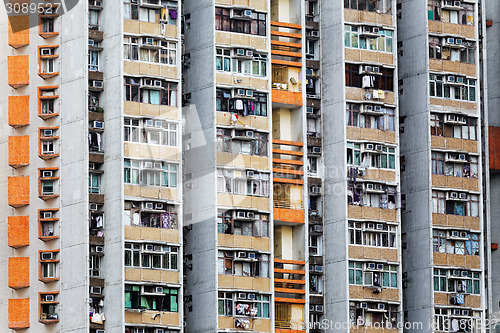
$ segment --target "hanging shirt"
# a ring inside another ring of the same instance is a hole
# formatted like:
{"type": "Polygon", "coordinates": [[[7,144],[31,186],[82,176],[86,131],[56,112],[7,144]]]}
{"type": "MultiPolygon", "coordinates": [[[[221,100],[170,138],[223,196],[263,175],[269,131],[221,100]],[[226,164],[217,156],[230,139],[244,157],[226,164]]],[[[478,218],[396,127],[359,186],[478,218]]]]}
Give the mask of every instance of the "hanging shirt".
{"type": "Polygon", "coordinates": [[[242,111],[244,109],[243,102],[241,99],[237,99],[235,102],[235,106],[236,110],[242,111]]]}

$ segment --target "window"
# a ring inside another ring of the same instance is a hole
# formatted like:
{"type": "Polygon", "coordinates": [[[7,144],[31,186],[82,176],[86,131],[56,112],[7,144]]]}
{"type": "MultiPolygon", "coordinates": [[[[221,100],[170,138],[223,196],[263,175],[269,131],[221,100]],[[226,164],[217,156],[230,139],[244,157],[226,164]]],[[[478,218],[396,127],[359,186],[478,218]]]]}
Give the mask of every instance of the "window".
{"type": "Polygon", "coordinates": [[[124,135],[125,141],[161,145],[175,147],[177,146],[177,124],[175,123],[165,121],[156,119],[144,119],[142,120],[130,118],[124,118],[124,135]]]}
{"type": "Polygon", "coordinates": [[[125,118],[124,121],[124,140],[130,142],[140,142],[141,134],[140,120],[139,119],[135,119],[125,118]]]}
{"type": "Polygon", "coordinates": [[[351,103],[346,103],[346,125],[349,126],[368,128],[383,130],[394,131],[395,127],[394,115],[395,111],[393,108],[388,108],[380,106],[368,105],[367,104],[360,106],[359,104],[351,103]],[[372,113],[374,109],[376,113],[372,113]],[[363,110],[363,112],[359,111],[363,110]]]}
{"type": "Polygon", "coordinates": [[[138,184],[148,186],[158,186],[176,188],[177,186],[178,166],[175,164],[170,164],[165,162],[143,161],[136,161],[128,159],[125,159],[124,164],[124,180],[126,184],[138,184]]]}
{"type": "Polygon", "coordinates": [[[448,23],[451,23],[474,26],[474,4],[470,4],[463,2],[460,3],[460,9],[446,9],[442,8],[440,0],[428,0],[428,19],[431,20],[440,21],[448,23]]]}
{"type": "Polygon", "coordinates": [[[361,165],[361,145],[357,143],[352,143],[348,142],[347,145],[347,164],[350,165],[361,165]]]}
{"type": "Polygon", "coordinates": [[[98,71],[99,69],[99,52],[94,50],[89,50],[88,53],[88,67],[90,71],[98,71]]]}
{"type": "Polygon", "coordinates": [[[444,163],[445,159],[444,158],[445,154],[444,153],[436,152],[433,151],[431,155],[432,159],[432,174],[441,175],[445,174],[444,173],[444,163]]]}
{"type": "Polygon", "coordinates": [[[224,316],[233,316],[233,314],[239,316],[246,316],[254,318],[270,318],[270,296],[252,293],[246,293],[218,292],[218,314],[224,316]]]}
{"type": "Polygon", "coordinates": [[[49,118],[57,114],[55,110],[55,100],[59,97],[56,93],[56,89],[52,87],[39,87],[38,93],[39,103],[39,116],[44,119],[49,118]]]}
{"type": "Polygon", "coordinates": [[[125,243],[125,266],[129,267],[140,268],[176,270],[178,269],[178,247],[157,245],[155,244],[147,244],[125,243]]]}
{"type": "Polygon", "coordinates": [[[316,176],[318,173],[318,158],[316,157],[308,157],[308,174],[311,176],[316,176]]]}
{"type": "Polygon", "coordinates": [[[361,34],[360,30],[366,26],[360,27],[352,25],[344,25],[345,31],[345,46],[349,48],[362,49],[382,52],[386,52],[393,53],[393,30],[387,30],[379,29],[378,32],[373,32],[373,34],[377,34],[377,36],[366,36],[361,34]]]}
{"type": "Polygon", "coordinates": [[[379,1],[367,0],[344,0],[344,8],[349,9],[368,11],[373,12],[377,12],[383,14],[391,14],[392,10],[391,0],[383,0],[379,1]]]}
{"type": "Polygon", "coordinates": [[[57,215],[58,209],[50,209],[48,210],[39,210],[38,218],[39,222],[39,238],[42,239],[54,237],[58,237],[55,233],[54,225],[58,220],[57,215]]]}
{"type": "Polygon", "coordinates": [[[101,181],[101,174],[99,173],[90,172],[89,175],[89,193],[94,194],[98,194],[100,193],[101,181]]]}
{"type": "Polygon", "coordinates": [[[58,303],[59,305],[58,298],[58,293],[51,292],[53,293],[40,293],[39,305],[40,321],[45,322],[58,321],[58,303]]]}
{"type": "Polygon", "coordinates": [[[437,252],[453,254],[470,255],[480,255],[479,240],[479,234],[465,231],[461,230],[451,230],[447,231],[435,229],[433,231],[433,251],[437,252]]]}
{"type": "Polygon", "coordinates": [[[156,311],[178,312],[178,303],[179,291],[178,289],[159,286],[125,284],[125,309],[136,309],[156,311]]]}
{"type": "Polygon", "coordinates": [[[445,292],[447,291],[447,270],[441,269],[434,269],[434,291],[438,291],[445,292]]]}
{"type": "Polygon", "coordinates": [[[477,126],[477,118],[474,118],[460,115],[446,114],[441,114],[431,113],[431,135],[457,138],[469,140],[477,140],[476,130],[477,126]]]}
{"type": "Polygon", "coordinates": [[[228,193],[253,196],[258,196],[269,197],[269,173],[256,172],[254,171],[252,176],[250,176],[244,171],[239,170],[223,169],[218,168],[217,171],[217,187],[219,193],[228,193]]]}
{"type": "Polygon", "coordinates": [[[465,63],[475,64],[476,43],[463,40],[463,39],[451,37],[437,37],[429,36],[429,59],[447,60],[465,63]],[[459,47],[455,46],[459,45],[459,47]]]}
{"type": "MultiPolygon", "coordinates": [[[[394,70],[387,68],[380,68],[381,75],[369,75],[372,83],[371,88],[380,90],[393,91],[393,86],[394,82],[393,74],[394,70]]],[[[345,64],[345,78],[346,86],[362,88],[363,77],[368,75],[363,75],[359,73],[359,64],[345,64]]]]}
{"type": "Polygon", "coordinates": [[[364,185],[360,184],[355,184],[352,178],[348,183],[348,187],[347,192],[349,205],[361,205],[375,208],[388,209],[396,209],[396,187],[383,184],[364,183],[364,185]]]}
{"type": "Polygon", "coordinates": [[[58,169],[56,168],[44,168],[39,170],[40,193],[39,194],[42,199],[44,199],[43,197],[47,196],[51,197],[56,195],[56,182],[60,178],[56,176],[58,169]]]}
{"type": "Polygon", "coordinates": [[[235,154],[239,154],[259,156],[268,156],[268,134],[256,132],[252,132],[253,139],[248,140],[247,131],[241,130],[219,129],[217,131],[217,151],[235,154]]]}
{"type": "Polygon", "coordinates": [[[88,18],[89,28],[89,29],[94,30],[99,30],[99,11],[95,10],[89,10],[88,18]]]}
{"type": "Polygon", "coordinates": [[[232,316],[233,314],[233,293],[229,292],[219,292],[218,295],[218,314],[224,316],[232,316]]]}
{"type": "Polygon", "coordinates": [[[322,242],[322,236],[320,235],[310,235],[309,238],[309,251],[310,255],[314,255],[318,256],[322,255],[323,250],[322,252],[323,247],[322,242]]]}
{"type": "Polygon", "coordinates": [[[89,273],[90,277],[100,277],[101,261],[101,259],[102,257],[98,255],[90,255],[89,260],[89,273]]]}
{"type": "Polygon", "coordinates": [[[177,45],[175,42],[167,41],[152,37],[144,37],[140,38],[134,37],[124,37],[124,59],[135,61],[140,61],[152,63],[157,63],[169,65],[175,65],[177,58],[177,45]]]}
{"type": "Polygon", "coordinates": [[[130,218],[130,225],[135,226],[168,229],[177,229],[178,227],[177,221],[178,221],[176,206],[167,203],[151,202],[137,202],[125,201],[125,214],[130,218]]]}
{"type": "Polygon", "coordinates": [[[43,59],[42,57],[41,61],[40,66],[40,72],[43,74],[52,74],[56,72],[57,72],[56,67],[56,59],[53,58],[49,59],[43,59]]]}
{"type": "Polygon", "coordinates": [[[476,79],[469,79],[461,77],[449,76],[451,75],[446,76],[431,74],[429,76],[429,82],[430,96],[433,97],[456,100],[469,101],[476,102],[476,79]],[[446,84],[442,81],[446,78],[446,84]],[[460,83],[458,80],[464,81],[460,83]]]}
{"type": "Polygon", "coordinates": [[[138,61],[139,59],[139,38],[135,37],[124,37],[124,59],[129,60],[138,61]]]}
{"type": "Polygon", "coordinates": [[[432,191],[433,201],[433,213],[453,215],[479,217],[479,196],[460,192],[454,192],[432,191]]]}
{"type": "Polygon", "coordinates": [[[362,285],[363,285],[363,264],[359,262],[349,262],[349,284],[362,285]]]}
{"type": "Polygon", "coordinates": [[[353,126],[358,127],[359,121],[360,108],[358,104],[348,103],[346,103],[346,125],[349,126],[353,126]]]}
{"type": "Polygon", "coordinates": [[[250,236],[257,237],[269,237],[269,215],[247,211],[235,211],[227,210],[229,211],[219,210],[217,218],[218,233],[250,236]]]}
{"type": "Polygon", "coordinates": [[[252,11],[248,17],[246,13],[250,10],[236,9],[237,8],[232,9],[216,7],[215,14],[216,19],[215,26],[215,30],[226,31],[263,36],[266,36],[266,14],[252,11]]]}
{"type": "Polygon", "coordinates": [[[52,18],[42,18],[41,33],[47,34],[56,32],[55,31],[54,28],[54,19],[52,18]]]}
{"type": "Polygon", "coordinates": [[[310,274],[309,276],[310,282],[309,289],[310,293],[317,294],[321,294],[323,291],[323,275],[315,274],[310,274]]]}
{"type": "Polygon", "coordinates": [[[149,81],[153,81],[152,79],[142,78],[143,85],[140,84],[140,79],[129,77],[125,77],[125,100],[128,101],[138,102],[150,104],[161,105],[177,106],[177,83],[160,80],[153,80],[161,83],[157,86],[151,86],[149,81]]]}
{"type": "Polygon", "coordinates": [[[50,282],[54,280],[58,279],[58,266],[59,262],[58,257],[59,251],[39,251],[39,269],[40,269],[39,273],[39,277],[40,281],[44,282],[50,282]]]}
{"type": "Polygon", "coordinates": [[[236,251],[237,252],[229,251],[218,251],[218,274],[222,274],[240,276],[254,277],[269,278],[269,255],[256,252],[236,251]],[[249,257],[256,257],[251,261],[248,260],[249,257]]]}
{"type": "Polygon", "coordinates": [[[131,77],[125,77],[125,100],[128,101],[139,102],[139,97],[140,79],[131,77]]]}
{"type": "Polygon", "coordinates": [[[231,51],[232,50],[228,49],[217,48],[216,51],[216,68],[218,71],[231,72],[231,51]]]}
{"type": "Polygon", "coordinates": [[[349,263],[349,284],[362,285],[376,287],[397,288],[397,276],[398,266],[378,263],[366,263],[351,261],[349,263]]]}
{"type": "Polygon", "coordinates": [[[379,223],[367,222],[363,223],[359,222],[349,222],[348,226],[349,234],[349,243],[353,245],[360,245],[392,248],[396,247],[396,235],[397,227],[394,225],[390,225],[383,223],[379,223]]]}

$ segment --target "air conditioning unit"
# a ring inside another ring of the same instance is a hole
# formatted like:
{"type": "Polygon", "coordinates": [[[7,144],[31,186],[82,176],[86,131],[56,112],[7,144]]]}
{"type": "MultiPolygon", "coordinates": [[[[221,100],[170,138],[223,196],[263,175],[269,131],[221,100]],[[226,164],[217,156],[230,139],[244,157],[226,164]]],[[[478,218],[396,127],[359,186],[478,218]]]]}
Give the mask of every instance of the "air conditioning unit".
{"type": "Polygon", "coordinates": [[[155,203],[155,209],[158,210],[163,210],[163,203],[155,203]]]}
{"type": "Polygon", "coordinates": [[[103,81],[97,80],[93,80],[92,83],[92,87],[97,88],[103,88],[103,81]]]}
{"type": "Polygon", "coordinates": [[[312,153],[319,154],[321,154],[321,147],[312,147],[312,153]]]}
{"type": "Polygon", "coordinates": [[[149,161],[144,161],[143,164],[143,168],[148,169],[152,169],[153,167],[153,162],[149,161]]]}
{"type": "Polygon", "coordinates": [[[449,198],[452,199],[458,199],[458,192],[448,192],[449,198]]]}
{"type": "Polygon", "coordinates": [[[366,309],[367,307],[367,303],[365,302],[360,302],[358,307],[361,308],[362,308],[366,309]]]}
{"type": "Polygon", "coordinates": [[[146,202],[144,203],[143,204],[143,208],[149,210],[153,210],[154,204],[151,202],[146,202]]]}
{"type": "Polygon", "coordinates": [[[53,260],[54,256],[53,252],[42,252],[40,256],[40,259],[43,260],[53,260]]]}
{"type": "Polygon", "coordinates": [[[377,264],[377,269],[381,270],[382,268],[383,270],[384,265],[382,264],[377,264]]]}
{"type": "Polygon", "coordinates": [[[314,225],[313,227],[313,231],[316,232],[323,232],[323,226],[321,225],[314,225]]]}
{"type": "Polygon", "coordinates": [[[375,146],[375,150],[378,151],[382,151],[382,145],[378,145],[380,144],[376,145],[375,146]]]}
{"type": "Polygon", "coordinates": [[[104,122],[102,121],[93,121],[92,127],[98,129],[104,129],[104,122]]]}
{"type": "Polygon", "coordinates": [[[96,246],[95,248],[95,252],[100,253],[104,252],[104,247],[102,246],[96,246]]]}
{"type": "Polygon", "coordinates": [[[247,258],[247,252],[241,251],[237,253],[237,257],[240,258],[247,258]]]}
{"type": "Polygon", "coordinates": [[[134,328],[134,329],[133,333],[145,333],[145,329],[143,328],[134,328]]]}
{"type": "Polygon", "coordinates": [[[376,73],[380,73],[380,67],[376,66],[373,66],[372,68],[372,72],[376,73]]]}
{"type": "Polygon", "coordinates": [[[375,263],[368,263],[368,269],[375,269],[376,266],[375,263]]]}
{"type": "Polygon", "coordinates": [[[307,107],[306,109],[306,113],[309,114],[314,114],[314,109],[311,107],[307,107]]]}
{"type": "Polygon", "coordinates": [[[459,160],[466,161],[466,155],[464,154],[459,154],[459,160]]]}
{"type": "Polygon", "coordinates": [[[364,146],[364,150],[371,151],[375,150],[374,149],[374,144],[365,144],[364,146]]]}
{"type": "Polygon", "coordinates": [[[239,218],[246,218],[246,213],[243,211],[237,211],[236,213],[236,217],[239,218]]]}
{"type": "Polygon", "coordinates": [[[53,218],[53,213],[51,212],[43,212],[42,214],[42,218],[45,219],[49,219],[53,218]]]}
{"type": "Polygon", "coordinates": [[[95,164],[96,163],[89,163],[89,170],[95,170],[96,169],[95,164]]]}
{"type": "Polygon", "coordinates": [[[321,192],[321,187],[317,186],[311,186],[310,189],[311,193],[318,194],[321,192]]]}
{"type": "Polygon", "coordinates": [[[102,2],[100,1],[94,0],[92,6],[95,7],[102,7],[102,2]]]}
{"type": "Polygon", "coordinates": [[[157,252],[161,252],[163,249],[164,248],[160,245],[154,245],[153,247],[153,251],[157,252]]]}
{"type": "Polygon", "coordinates": [[[316,265],[314,269],[316,273],[317,272],[323,272],[323,266],[321,265],[316,265]]]}
{"type": "Polygon", "coordinates": [[[323,311],[323,305],[316,305],[315,307],[315,311],[318,312],[322,313],[323,311]]]}
{"type": "Polygon", "coordinates": [[[160,162],[154,162],[153,165],[154,165],[154,169],[162,169],[162,163],[160,162]]]}
{"type": "MultiPolygon", "coordinates": [[[[375,229],[375,224],[373,223],[368,223],[367,225],[367,229],[375,229]]],[[[375,268],[375,266],[372,267],[375,268]]]]}
{"type": "Polygon", "coordinates": [[[154,80],[154,86],[157,87],[162,87],[162,81],[160,80],[154,80]]]}
{"type": "Polygon", "coordinates": [[[461,7],[461,1],[454,1],[453,4],[455,7],[461,7]]]}
{"type": "Polygon", "coordinates": [[[250,170],[246,171],[246,174],[247,178],[253,178],[255,174],[254,171],[250,170]]]}
{"type": "Polygon", "coordinates": [[[378,304],[378,309],[381,310],[385,310],[385,304],[381,303],[378,304]]]}
{"type": "Polygon", "coordinates": [[[88,46],[94,46],[95,45],[95,41],[93,40],[88,40],[88,46]]]}
{"type": "Polygon", "coordinates": [[[255,218],[255,213],[253,212],[247,212],[247,218],[251,218],[251,219],[255,218]]]}
{"type": "Polygon", "coordinates": [[[446,117],[446,121],[453,122],[457,121],[456,120],[456,116],[454,115],[447,115],[446,117]]]}
{"type": "Polygon", "coordinates": [[[373,26],[372,31],[374,34],[378,34],[380,30],[378,27],[374,27],[373,26]]]}
{"type": "Polygon", "coordinates": [[[164,329],[160,328],[156,328],[154,332],[157,333],[164,333],[164,329]]]}
{"type": "Polygon", "coordinates": [[[153,45],[154,43],[154,39],[149,37],[148,37],[144,39],[144,44],[149,45],[153,45]]]}
{"type": "Polygon", "coordinates": [[[102,294],[102,287],[98,286],[91,286],[90,291],[91,294],[102,294]]]}
{"type": "Polygon", "coordinates": [[[143,78],[142,81],[142,85],[145,86],[153,86],[153,79],[147,78],[143,78]]]}
{"type": "Polygon", "coordinates": [[[239,48],[241,49],[236,49],[235,53],[236,53],[237,56],[244,56],[246,52],[245,53],[245,49],[243,49],[239,48]]]}
{"type": "Polygon", "coordinates": [[[464,200],[466,200],[468,197],[467,193],[459,193],[459,199],[464,200]]]}
{"type": "Polygon", "coordinates": [[[465,316],[469,316],[469,312],[470,314],[469,310],[462,310],[462,315],[465,316]]]}
{"type": "Polygon", "coordinates": [[[51,48],[41,48],[40,51],[40,55],[43,56],[48,56],[53,55],[53,49],[51,48]]]}
{"type": "Polygon", "coordinates": [[[376,229],[379,230],[383,230],[383,224],[379,223],[378,225],[377,223],[376,229]]]}
{"type": "Polygon", "coordinates": [[[456,38],[455,40],[455,44],[458,45],[463,45],[463,40],[459,38],[456,38]]]}
{"type": "Polygon", "coordinates": [[[371,105],[364,105],[363,110],[366,111],[373,111],[373,106],[371,105]]]}
{"type": "Polygon", "coordinates": [[[155,293],[163,293],[163,287],[155,287],[155,293]]]}
{"type": "Polygon", "coordinates": [[[468,276],[468,272],[466,271],[462,271],[461,274],[462,277],[467,277],[468,276]]]}
{"type": "Polygon", "coordinates": [[[154,249],[154,245],[150,244],[145,244],[144,246],[144,250],[147,251],[153,251],[154,249]]]}
{"type": "Polygon", "coordinates": [[[143,121],[144,128],[145,127],[153,127],[154,125],[154,121],[151,119],[147,119],[143,121]]]}
{"type": "Polygon", "coordinates": [[[253,252],[249,252],[248,254],[248,258],[251,259],[255,259],[256,258],[256,254],[253,252]]]}
{"type": "Polygon", "coordinates": [[[319,37],[319,31],[317,30],[312,30],[308,32],[308,36],[310,37],[317,38],[319,37]]]}
{"type": "Polygon", "coordinates": [[[459,270],[453,270],[453,276],[457,276],[457,277],[461,275],[459,274],[461,274],[459,270]]]}
{"type": "Polygon", "coordinates": [[[252,10],[246,10],[243,12],[243,16],[249,18],[253,17],[252,16],[252,10]]]}
{"type": "Polygon", "coordinates": [[[457,237],[458,239],[459,235],[459,231],[452,231],[451,234],[452,237],[457,237]]]}
{"type": "Polygon", "coordinates": [[[367,26],[363,26],[362,32],[363,31],[365,33],[371,33],[372,30],[371,27],[367,26]]]}
{"type": "Polygon", "coordinates": [[[253,57],[253,51],[251,50],[246,50],[245,56],[246,55],[248,57],[253,57]]]}
{"type": "Polygon", "coordinates": [[[376,105],[375,107],[374,105],[374,111],[378,112],[382,112],[382,107],[380,105],[376,105]]]}
{"type": "Polygon", "coordinates": [[[90,203],[89,206],[89,210],[93,211],[97,211],[98,207],[99,206],[95,203],[90,203]]]}
{"type": "Polygon", "coordinates": [[[447,82],[455,82],[455,76],[447,76],[447,82]]]}
{"type": "Polygon", "coordinates": [[[44,178],[48,178],[53,177],[54,172],[52,171],[42,171],[42,177],[44,178]]]}
{"type": "Polygon", "coordinates": [[[253,138],[254,136],[254,132],[252,131],[246,131],[245,134],[246,137],[253,138]]]}
{"type": "Polygon", "coordinates": [[[459,83],[464,83],[464,78],[462,77],[456,77],[456,82],[459,83]]]}
{"type": "Polygon", "coordinates": [[[246,293],[238,293],[238,299],[246,299],[247,297],[246,293]]]}
{"type": "Polygon", "coordinates": [[[254,91],[252,90],[246,90],[245,96],[248,97],[253,97],[254,95],[254,91]]]}
{"type": "Polygon", "coordinates": [[[459,309],[454,309],[453,312],[454,315],[460,315],[461,314],[461,310],[459,309]]]}
{"type": "Polygon", "coordinates": [[[455,38],[450,37],[448,38],[447,39],[447,44],[455,44],[455,38]]]}
{"type": "Polygon", "coordinates": [[[94,332],[99,333],[105,333],[105,330],[101,329],[98,329],[94,332]]]}
{"type": "Polygon", "coordinates": [[[55,296],[53,295],[45,295],[44,297],[44,301],[47,302],[53,302],[55,300],[55,296]]]}
{"type": "Polygon", "coordinates": [[[42,131],[42,136],[45,137],[52,137],[53,135],[53,130],[51,129],[46,129],[42,131]]]}

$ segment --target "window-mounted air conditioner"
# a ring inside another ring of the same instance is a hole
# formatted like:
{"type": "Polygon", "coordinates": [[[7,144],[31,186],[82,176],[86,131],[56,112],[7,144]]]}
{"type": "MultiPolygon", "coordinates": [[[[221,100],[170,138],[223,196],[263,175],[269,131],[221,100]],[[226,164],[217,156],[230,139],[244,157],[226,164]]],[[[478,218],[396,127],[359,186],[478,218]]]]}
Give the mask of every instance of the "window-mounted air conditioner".
{"type": "Polygon", "coordinates": [[[96,246],[95,248],[95,252],[100,253],[104,252],[104,247],[102,246],[96,246]]]}
{"type": "Polygon", "coordinates": [[[374,105],[374,111],[378,112],[382,112],[382,107],[380,105],[376,105],[375,107],[374,105]]]}
{"type": "Polygon", "coordinates": [[[469,316],[469,312],[470,314],[469,310],[462,310],[462,315],[465,316],[469,316]]]}
{"type": "Polygon", "coordinates": [[[254,300],[256,297],[255,293],[250,293],[247,295],[247,299],[250,300],[254,300]]]}
{"type": "Polygon", "coordinates": [[[378,306],[378,310],[385,310],[385,304],[381,303],[379,303],[378,306]]]}
{"type": "Polygon", "coordinates": [[[54,49],[50,48],[41,48],[40,51],[40,55],[43,56],[49,56],[54,54],[54,49]]]}
{"type": "Polygon", "coordinates": [[[255,218],[255,213],[253,212],[247,212],[247,218],[251,218],[251,219],[255,218]]]}
{"type": "Polygon", "coordinates": [[[143,122],[144,127],[153,127],[154,125],[154,121],[151,119],[145,119],[143,122]]]}
{"type": "Polygon", "coordinates": [[[317,265],[314,267],[314,271],[317,272],[323,272],[323,266],[321,265],[317,265]]]}
{"type": "Polygon", "coordinates": [[[314,114],[314,109],[311,107],[307,107],[306,109],[306,113],[309,114],[314,114]]]}
{"type": "Polygon", "coordinates": [[[100,129],[104,129],[104,122],[102,121],[93,121],[92,126],[93,128],[100,129]]]}
{"type": "Polygon", "coordinates": [[[143,328],[134,328],[134,329],[133,333],[145,333],[145,329],[143,328]]]}
{"type": "Polygon", "coordinates": [[[363,108],[364,111],[370,112],[374,110],[373,105],[364,105],[363,108]]]}
{"type": "Polygon", "coordinates": [[[379,144],[378,144],[376,145],[375,146],[375,150],[378,151],[382,151],[383,146],[379,144]]]}
{"type": "Polygon", "coordinates": [[[321,147],[312,147],[312,153],[319,154],[321,154],[321,147]]]}
{"type": "Polygon", "coordinates": [[[244,218],[246,217],[246,213],[243,211],[237,211],[236,213],[236,217],[239,218],[244,218]]]}
{"type": "Polygon", "coordinates": [[[377,224],[376,229],[379,230],[383,230],[383,224],[379,224],[381,223],[377,224]]]}
{"type": "Polygon", "coordinates": [[[459,160],[466,161],[466,155],[464,154],[459,154],[459,160]]]}
{"type": "Polygon", "coordinates": [[[53,218],[53,213],[51,212],[43,212],[42,214],[42,218],[45,219],[49,219],[53,218]]]}
{"type": "Polygon", "coordinates": [[[91,286],[90,293],[93,294],[102,294],[102,287],[98,286],[91,286]]]}
{"type": "Polygon", "coordinates": [[[374,34],[378,34],[380,32],[380,28],[376,27],[374,27],[373,26],[372,31],[374,34]]]}
{"type": "Polygon", "coordinates": [[[45,295],[44,297],[44,301],[47,302],[53,302],[55,300],[55,296],[53,295],[45,295]]]}
{"type": "Polygon", "coordinates": [[[372,72],[376,73],[380,73],[380,67],[378,66],[373,66],[372,68],[372,72]]]}
{"type": "Polygon", "coordinates": [[[367,307],[367,303],[366,302],[362,302],[360,303],[359,303],[358,307],[361,308],[362,308],[366,309],[367,307]]]}
{"type": "Polygon", "coordinates": [[[157,252],[161,252],[163,249],[164,248],[160,245],[154,245],[153,247],[153,251],[157,252]]]}
{"type": "Polygon", "coordinates": [[[462,271],[461,274],[462,277],[467,277],[468,275],[468,271],[462,271]]]}
{"type": "Polygon", "coordinates": [[[240,258],[247,258],[247,252],[241,251],[237,253],[237,257],[240,258]]]}
{"type": "Polygon", "coordinates": [[[366,190],[373,190],[374,188],[374,184],[366,184],[366,190]]]}
{"type": "Polygon", "coordinates": [[[154,332],[155,333],[164,333],[164,329],[160,328],[156,328],[154,332]]]}
{"type": "Polygon", "coordinates": [[[153,45],[154,43],[154,39],[149,37],[146,37],[144,40],[144,44],[147,45],[153,45]]]}
{"type": "Polygon", "coordinates": [[[97,211],[98,207],[99,206],[95,203],[90,203],[89,206],[89,210],[93,211],[97,211]]]}
{"type": "Polygon", "coordinates": [[[246,93],[245,89],[236,89],[236,93],[234,93],[238,96],[245,96],[246,94],[246,93]]]}
{"type": "Polygon", "coordinates": [[[253,252],[249,252],[248,254],[248,258],[251,259],[255,259],[256,258],[256,254],[253,252]]]}
{"type": "Polygon", "coordinates": [[[464,200],[466,200],[468,197],[467,193],[459,193],[459,199],[464,200]]]}
{"type": "Polygon", "coordinates": [[[375,263],[369,263],[367,264],[368,268],[369,269],[375,269],[376,265],[375,263]]]}
{"type": "Polygon", "coordinates": [[[245,95],[247,97],[253,97],[254,95],[254,91],[252,90],[246,90],[245,95]]]}
{"type": "Polygon", "coordinates": [[[251,170],[247,170],[249,171],[246,171],[246,174],[247,178],[253,178],[255,176],[255,172],[251,170]]]}
{"type": "Polygon", "coordinates": [[[323,311],[323,305],[316,305],[315,307],[315,311],[318,312],[322,313],[323,311]]]}
{"type": "Polygon", "coordinates": [[[92,87],[97,88],[103,88],[103,81],[97,80],[92,80],[92,87]]]}
{"type": "Polygon", "coordinates": [[[381,269],[379,270],[383,269],[384,265],[382,264],[377,264],[377,269],[381,269]]]}
{"type": "Polygon", "coordinates": [[[88,46],[89,46],[93,47],[95,45],[95,41],[90,39],[89,41],[88,39],[88,46]]]}
{"type": "Polygon", "coordinates": [[[319,37],[319,31],[317,30],[313,30],[309,31],[307,35],[310,37],[317,38],[319,37]]]}
{"type": "Polygon", "coordinates": [[[252,131],[246,131],[245,134],[245,136],[249,138],[253,138],[254,136],[254,132],[252,131]]]}
{"type": "Polygon", "coordinates": [[[163,293],[163,287],[155,287],[155,293],[163,293]]]}
{"type": "Polygon", "coordinates": [[[310,192],[314,194],[319,194],[321,191],[321,187],[317,186],[311,186],[310,188],[310,192]]]}
{"type": "Polygon", "coordinates": [[[143,205],[143,209],[152,210],[153,210],[154,204],[151,202],[144,202],[143,205]]]}
{"type": "Polygon", "coordinates": [[[247,299],[247,297],[246,293],[238,293],[238,299],[247,299]]]}
{"type": "Polygon", "coordinates": [[[254,53],[253,50],[246,50],[245,55],[248,57],[253,57],[254,53]]]}
{"type": "Polygon", "coordinates": [[[458,45],[463,45],[463,40],[459,38],[456,38],[455,40],[455,44],[458,45]]]}
{"type": "Polygon", "coordinates": [[[251,18],[252,16],[252,10],[244,10],[243,15],[244,17],[251,18]]]}
{"type": "Polygon", "coordinates": [[[447,194],[449,199],[458,199],[458,192],[448,192],[447,194]]]}
{"type": "Polygon", "coordinates": [[[462,77],[456,77],[456,82],[458,83],[462,83],[463,85],[464,81],[464,78],[462,77]]]}
{"type": "Polygon", "coordinates": [[[235,52],[237,56],[244,56],[246,54],[245,49],[243,49],[239,48],[241,49],[236,49],[235,52]]]}
{"type": "Polygon", "coordinates": [[[143,168],[148,169],[152,169],[153,167],[153,162],[149,161],[144,161],[143,164],[143,168]]]}
{"type": "Polygon", "coordinates": [[[143,78],[142,81],[142,85],[145,86],[153,86],[153,79],[147,78],[143,78]]]}
{"type": "Polygon", "coordinates": [[[43,260],[53,260],[54,256],[54,253],[52,252],[42,252],[40,256],[40,259],[43,260]]]}
{"type": "Polygon", "coordinates": [[[95,163],[89,163],[89,170],[95,170],[96,168],[95,163]]]}
{"type": "Polygon", "coordinates": [[[455,76],[447,76],[447,82],[455,82],[455,76]]]}
{"type": "Polygon", "coordinates": [[[459,236],[459,231],[452,231],[451,233],[451,237],[455,237],[458,238],[459,236]]]}
{"type": "Polygon", "coordinates": [[[42,131],[42,136],[45,137],[52,137],[53,135],[53,130],[51,129],[46,129],[42,131]]]}
{"type": "Polygon", "coordinates": [[[154,249],[154,245],[152,244],[144,244],[143,247],[145,251],[153,251],[154,249]]]}
{"type": "Polygon", "coordinates": [[[316,232],[323,232],[323,226],[321,225],[314,225],[313,227],[313,231],[316,232]]]}
{"type": "Polygon", "coordinates": [[[453,312],[454,315],[460,315],[461,314],[461,310],[459,309],[454,309],[453,312]]]}
{"type": "Polygon", "coordinates": [[[363,26],[362,32],[363,31],[365,33],[370,33],[372,32],[372,28],[368,26],[363,26]]]}
{"type": "Polygon", "coordinates": [[[162,87],[162,81],[160,80],[154,80],[154,86],[157,87],[162,87]]]}
{"type": "Polygon", "coordinates": [[[163,210],[164,206],[163,203],[155,203],[155,209],[158,210],[163,210]]]}
{"type": "Polygon", "coordinates": [[[374,149],[374,144],[365,144],[364,146],[364,150],[369,151],[373,151],[374,149]]]}
{"type": "Polygon", "coordinates": [[[48,170],[50,171],[44,170],[46,171],[42,171],[42,178],[49,178],[54,176],[54,171],[48,170]]]}
{"type": "Polygon", "coordinates": [[[158,128],[162,128],[163,126],[163,121],[159,120],[155,120],[154,123],[154,127],[158,128]]]}
{"type": "MultiPolygon", "coordinates": [[[[367,225],[367,229],[375,229],[375,224],[373,223],[368,223],[367,225]]],[[[374,265],[373,269],[375,267],[374,265]]]]}
{"type": "Polygon", "coordinates": [[[453,270],[453,271],[452,275],[457,277],[460,276],[461,272],[458,270],[453,270]]]}

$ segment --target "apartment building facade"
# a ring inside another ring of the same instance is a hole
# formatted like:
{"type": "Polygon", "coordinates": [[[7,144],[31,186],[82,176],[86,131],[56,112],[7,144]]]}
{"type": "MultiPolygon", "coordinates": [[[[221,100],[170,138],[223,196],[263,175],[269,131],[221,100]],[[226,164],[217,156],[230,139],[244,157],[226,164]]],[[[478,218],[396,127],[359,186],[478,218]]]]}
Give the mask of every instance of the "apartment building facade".
{"type": "Polygon", "coordinates": [[[486,157],[483,144],[488,141],[482,134],[488,124],[485,110],[485,75],[482,71],[483,42],[481,32],[485,32],[484,1],[402,1],[398,4],[399,26],[398,50],[401,54],[399,58],[399,91],[401,118],[401,145],[403,221],[403,268],[405,321],[431,324],[430,329],[441,332],[457,331],[457,327],[468,332],[483,332],[485,327],[477,324],[485,318],[487,275],[487,265],[485,260],[489,245],[485,237],[488,227],[484,205],[487,165],[482,165],[486,157]]]}
{"type": "Polygon", "coordinates": [[[2,39],[2,72],[8,84],[2,85],[2,117],[7,125],[2,132],[2,165],[4,239],[5,269],[2,307],[7,315],[2,323],[3,330],[30,330],[38,332],[179,332],[182,328],[182,189],[180,184],[182,172],[180,138],[181,118],[181,34],[181,1],[106,2],[89,0],[67,8],[53,1],[23,12],[19,3],[13,4],[9,17],[5,16],[1,23],[2,39]]]}

